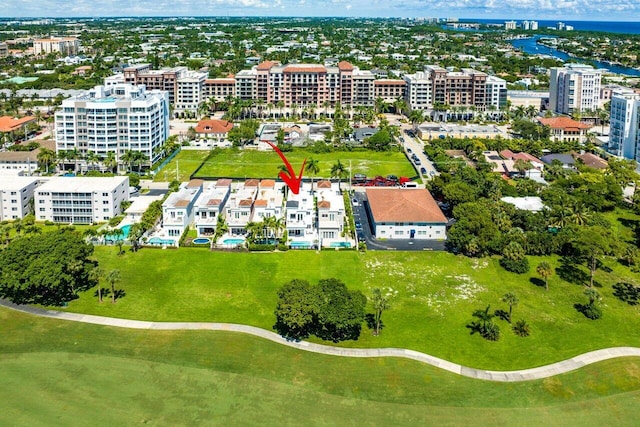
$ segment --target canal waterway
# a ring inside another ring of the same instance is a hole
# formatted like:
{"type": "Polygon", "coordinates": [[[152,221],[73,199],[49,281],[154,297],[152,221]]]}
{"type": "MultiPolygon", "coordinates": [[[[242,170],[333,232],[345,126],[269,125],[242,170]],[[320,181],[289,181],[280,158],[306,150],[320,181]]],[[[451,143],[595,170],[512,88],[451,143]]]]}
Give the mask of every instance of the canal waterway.
{"type": "Polygon", "coordinates": [[[548,36],[537,36],[527,38],[512,40],[511,43],[514,47],[528,54],[534,55],[538,54],[543,55],[547,55],[564,61],[575,60],[588,64],[590,64],[597,68],[604,68],[614,73],[630,76],[640,77],[640,70],[632,68],[584,58],[575,57],[561,51],[537,43],[537,40],[541,38],[551,38],[548,36]]]}

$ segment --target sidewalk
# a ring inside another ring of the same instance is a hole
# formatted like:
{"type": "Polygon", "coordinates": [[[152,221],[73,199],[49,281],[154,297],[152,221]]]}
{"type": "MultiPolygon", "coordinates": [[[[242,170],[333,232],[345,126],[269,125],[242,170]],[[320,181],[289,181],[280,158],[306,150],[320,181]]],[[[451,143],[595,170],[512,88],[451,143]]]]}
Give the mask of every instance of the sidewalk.
{"type": "Polygon", "coordinates": [[[363,349],[336,347],[301,341],[290,341],[273,332],[252,326],[226,323],[192,322],[153,322],[114,318],[48,310],[27,306],[20,306],[0,298],[0,306],[25,313],[43,317],[106,326],[134,329],[159,330],[206,330],[244,333],[266,339],[276,343],[306,351],[328,355],[365,358],[372,357],[396,357],[410,359],[436,367],[466,377],[497,382],[519,382],[546,378],[576,370],[584,366],[606,360],[622,357],[640,357],[640,348],[632,347],[618,347],[598,350],[582,354],[566,360],[543,366],[529,369],[509,371],[494,371],[471,368],[457,364],[423,353],[411,350],[392,348],[363,349]]]}

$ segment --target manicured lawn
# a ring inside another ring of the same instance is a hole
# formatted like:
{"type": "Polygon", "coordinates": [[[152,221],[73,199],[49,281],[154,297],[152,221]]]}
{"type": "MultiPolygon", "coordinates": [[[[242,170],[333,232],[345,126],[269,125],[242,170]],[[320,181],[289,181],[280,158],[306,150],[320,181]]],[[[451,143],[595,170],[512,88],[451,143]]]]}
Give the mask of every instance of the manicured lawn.
{"type": "Polygon", "coordinates": [[[200,165],[210,152],[208,151],[182,150],[154,177],[154,181],[167,181],[169,182],[176,179],[176,169],[178,169],[178,178],[180,182],[184,182],[188,181],[190,176],[200,165]]]}
{"type": "MultiPolygon", "coordinates": [[[[340,344],[358,347],[400,347],[418,350],[473,367],[492,369],[527,368],[557,361],[591,350],[613,346],[640,346],[638,308],[626,305],[612,296],[611,285],[621,280],[636,282],[638,277],[609,259],[610,273],[600,269],[597,276],[603,298],[603,318],[596,321],[588,320],[573,308],[574,303],[586,303],[583,286],[563,281],[557,274],[551,278],[548,292],[531,281],[537,274],[517,275],[504,271],[495,259],[472,259],[447,253],[393,252],[335,252],[291,251],[284,253],[216,253],[186,248],[175,250],[148,249],[118,257],[115,248],[96,247],[96,256],[104,270],[121,269],[122,283],[118,286],[126,291],[126,296],[114,304],[98,303],[91,290],[69,304],[68,310],[109,316],[150,320],[217,321],[249,324],[269,329],[273,326],[276,291],[282,284],[294,278],[303,278],[315,283],[320,278],[337,277],[353,289],[360,289],[367,295],[373,287],[391,287],[399,292],[391,307],[383,316],[384,328],[381,335],[375,338],[365,326],[359,340],[340,344]],[[515,292],[521,301],[514,309],[514,320],[525,319],[531,324],[532,335],[526,338],[515,337],[506,321],[497,321],[502,330],[502,339],[492,343],[470,333],[466,326],[472,319],[471,313],[490,304],[492,310],[509,308],[499,300],[506,292],[515,292]]],[[[540,260],[532,257],[530,261],[533,271],[540,260]]]]}
{"type": "Polygon", "coordinates": [[[2,379],[0,425],[126,425],[139,424],[162,425],[299,425],[303,424],[322,425],[506,425],[630,425],[635,422],[640,391],[640,360],[628,358],[609,361],[586,367],[578,371],[545,380],[511,384],[494,383],[469,379],[409,360],[342,358],[307,353],[248,336],[223,332],[193,331],[135,331],[38,318],[0,308],[3,338],[0,342],[0,375],[2,379]]]}
{"type": "MultiPolygon", "coordinates": [[[[371,177],[378,175],[414,176],[416,172],[403,154],[398,152],[386,153],[363,151],[344,152],[340,151],[329,153],[317,154],[301,149],[296,149],[292,152],[285,153],[293,168],[298,174],[305,158],[313,158],[319,161],[320,170],[316,178],[330,178],[332,166],[339,160],[348,168],[351,161],[352,174],[361,173],[371,177]]],[[[240,179],[251,178],[276,178],[283,163],[275,152],[251,151],[246,151],[231,149],[220,150],[216,156],[207,161],[197,173],[196,177],[231,177],[240,179]]],[[[179,163],[180,181],[186,181],[196,170],[209,153],[209,151],[182,151],[161,171],[156,175],[155,180],[165,181],[165,171],[168,180],[174,179],[176,172],[176,163],[179,163]]],[[[310,178],[310,174],[304,173],[305,178],[310,178]]]]}

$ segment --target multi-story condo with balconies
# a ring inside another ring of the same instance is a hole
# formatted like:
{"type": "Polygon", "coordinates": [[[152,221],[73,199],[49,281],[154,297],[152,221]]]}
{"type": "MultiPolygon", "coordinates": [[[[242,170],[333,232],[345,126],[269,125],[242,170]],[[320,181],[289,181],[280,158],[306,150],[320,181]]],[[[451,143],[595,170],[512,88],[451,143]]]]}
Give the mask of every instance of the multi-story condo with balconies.
{"type": "Polygon", "coordinates": [[[378,79],[374,81],[375,99],[382,99],[386,103],[391,104],[400,99],[404,99],[407,88],[407,83],[405,80],[391,79],[378,79]]]}
{"type": "Polygon", "coordinates": [[[203,88],[207,74],[198,72],[188,71],[177,79],[177,88],[175,96],[174,110],[176,113],[186,111],[196,113],[200,104],[203,100],[203,88]]]}
{"type": "Polygon", "coordinates": [[[203,91],[202,95],[203,99],[212,99],[216,101],[223,101],[235,96],[236,90],[236,78],[217,78],[215,79],[205,79],[203,86],[203,91]]]}
{"type": "Polygon", "coordinates": [[[157,148],[161,147],[169,136],[169,101],[167,92],[158,90],[146,91],[144,87],[127,84],[119,84],[110,87],[98,86],[80,95],[64,100],[60,109],[55,115],[55,128],[56,150],[75,150],[83,156],[91,152],[102,158],[107,157],[109,152],[114,152],[120,165],[124,164],[122,157],[127,151],[141,152],[147,160],[141,166],[149,168],[161,155],[157,148]]]}
{"type": "Polygon", "coordinates": [[[491,108],[497,110],[504,108],[507,104],[507,86],[505,80],[494,76],[487,76],[486,81],[486,96],[485,101],[487,108],[491,108]]]}
{"type": "Polygon", "coordinates": [[[607,151],[619,157],[640,161],[640,94],[634,93],[633,89],[624,89],[622,88],[614,91],[611,97],[610,124],[609,141],[607,145],[607,151]]]}
{"type": "Polygon", "coordinates": [[[52,178],[35,189],[34,196],[34,203],[36,219],[40,221],[52,221],[56,223],[71,224],[88,224],[104,222],[123,212],[122,202],[129,200],[129,178],[124,176],[106,178],[88,177],[62,177],[52,178]]]}
{"type": "Polygon", "coordinates": [[[407,86],[405,94],[405,101],[411,110],[424,110],[432,107],[432,99],[431,80],[429,75],[422,71],[412,74],[405,74],[403,77],[407,86]]]}
{"type": "Polygon", "coordinates": [[[210,236],[215,234],[218,221],[218,216],[225,214],[225,207],[230,194],[232,181],[229,179],[220,179],[216,181],[208,183],[199,196],[195,203],[195,226],[198,236],[210,236]]]}
{"type": "Polygon", "coordinates": [[[125,68],[122,74],[125,83],[136,85],[140,85],[144,84],[147,90],[157,90],[169,92],[169,100],[171,104],[176,102],[178,87],[178,80],[185,75],[188,71],[187,67],[181,67],[165,68],[158,70],[152,70],[150,64],[137,64],[125,68]]]}
{"type": "Polygon", "coordinates": [[[79,53],[80,49],[80,44],[78,39],[74,37],[66,37],[62,38],[57,38],[35,39],[33,42],[33,47],[34,55],[38,56],[53,53],[59,53],[63,55],[75,55],[79,53]]]}
{"type": "Polygon", "coordinates": [[[0,180],[0,221],[20,219],[31,212],[30,202],[39,183],[38,178],[31,177],[11,176],[3,176],[0,180]]]}
{"type": "Polygon", "coordinates": [[[571,114],[575,112],[582,112],[588,110],[595,111],[599,106],[602,70],[596,69],[588,65],[578,64],[568,64],[564,67],[559,67],[551,68],[550,73],[550,109],[556,113],[565,114],[571,114]]]}

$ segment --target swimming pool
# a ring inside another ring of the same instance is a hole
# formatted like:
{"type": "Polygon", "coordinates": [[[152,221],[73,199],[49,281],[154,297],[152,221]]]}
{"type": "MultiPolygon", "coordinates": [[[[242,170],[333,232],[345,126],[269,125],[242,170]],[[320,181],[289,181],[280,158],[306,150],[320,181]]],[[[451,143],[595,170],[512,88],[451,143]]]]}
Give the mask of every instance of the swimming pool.
{"type": "Polygon", "coordinates": [[[149,239],[147,243],[154,245],[174,245],[175,241],[170,239],[163,239],[158,237],[154,237],[150,239],[149,239]]]}
{"type": "Polygon", "coordinates": [[[105,235],[105,240],[110,241],[120,240],[124,240],[128,237],[131,226],[131,224],[129,224],[119,228],[122,232],[122,235],[118,236],[117,236],[113,234],[105,235]]]}
{"type": "Polygon", "coordinates": [[[351,243],[349,242],[332,242],[330,245],[330,247],[335,248],[349,248],[351,247],[351,243]]]}
{"type": "Polygon", "coordinates": [[[193,243],[196,244],[201,245],[208,244],[210,243],[210,239],[208,238],[197,238],[193,240],[193,243]]]}
{"type": "Polygon", "coordinates": [[[245,240],[244,239],[236,238],[228,238],[223,240],[223,244],[232,245],[238,245],[243,244],[245,240]]]}
{"type": "Polygon", "coordinates": [[[295,242],[291,242],[290,247],[293,248],[307,248],[312,246],[311,242],[303,241],[293,241],[295,242]]]}

